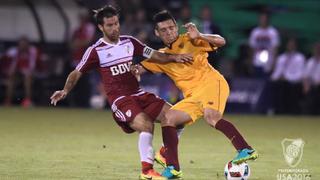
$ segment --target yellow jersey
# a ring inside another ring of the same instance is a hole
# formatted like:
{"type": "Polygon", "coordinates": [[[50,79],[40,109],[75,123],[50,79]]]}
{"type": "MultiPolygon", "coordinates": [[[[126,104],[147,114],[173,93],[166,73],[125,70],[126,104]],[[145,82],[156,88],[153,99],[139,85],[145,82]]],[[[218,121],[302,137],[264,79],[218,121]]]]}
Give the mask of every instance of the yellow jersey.
{"type": "Polygon", "coordinates": [[[172,79],[176,85],[183,93],[184,97],[188,97],[190,95],[199,88],[212,80],[219,78],[223,78],[223,76],[208,63],[208,53],[206,52],[217,50],[217,47],[211,45],[206,41],[199,39],[193,40],[186,34],[181,34],[178,38],[170,47],[166,47],[159,50],[161,52],[173,54],[192,54],[193,58],[193,63],[178,63],[174,62],[166,63],[158,63],[152,62],[145,60],[141,62],[142,66],[148,70],[154,73],[164,73],[168,75],[172,79]]]}

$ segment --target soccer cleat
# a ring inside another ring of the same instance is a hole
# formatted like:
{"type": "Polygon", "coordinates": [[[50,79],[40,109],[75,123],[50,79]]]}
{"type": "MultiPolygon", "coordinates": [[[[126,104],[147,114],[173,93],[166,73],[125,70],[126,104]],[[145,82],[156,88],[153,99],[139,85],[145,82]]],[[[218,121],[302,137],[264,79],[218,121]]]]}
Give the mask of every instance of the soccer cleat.
{"type": "Polygon", "coordinates": [[[254,160],[258,158],[258,154],[255,150],[251,149],[249,149],[245,148],[245,149],[240,150],[238,154],[232,161],[232,163],[239,164],[240,164],[248,160],[254,160]]]}
{"type": "Polygon", "coordinates": [[[167,178],[168,179],[182,179],[182,171],[179,171],[175,170],[173,166],[167,166],[164,171],[163,171],[161,175],[167,178]]]}
{"type": "Polygon", "coordinates": [[[158,151],[155,156],[154,160],[159,164],[165,168],[167,167],[166,162],[166,161],[165,157],[162,156],[160,152],[161,151],[158,151]]]}
{"type": "Polygon", "coordinates": [[[139,177],[139,180],[166,180],[168,179],[164,177],[153,169],[151,169],[145,174],[146,173],[141,173],[139,177]]]}

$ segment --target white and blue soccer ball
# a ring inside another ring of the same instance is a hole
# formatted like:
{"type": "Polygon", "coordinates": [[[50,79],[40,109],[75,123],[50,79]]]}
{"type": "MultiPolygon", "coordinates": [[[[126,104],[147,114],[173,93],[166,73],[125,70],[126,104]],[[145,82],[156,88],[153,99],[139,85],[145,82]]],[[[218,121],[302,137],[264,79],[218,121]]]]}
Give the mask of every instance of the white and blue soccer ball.
{"type": "Polygon", "coordinates": [[[226,164],[224,172],[226,180],[248,180],[248,179],[250,175],[250,168],[248,164],[244,162],[244,163],[239,164],[235,164],[230,161],[226,164]]]}

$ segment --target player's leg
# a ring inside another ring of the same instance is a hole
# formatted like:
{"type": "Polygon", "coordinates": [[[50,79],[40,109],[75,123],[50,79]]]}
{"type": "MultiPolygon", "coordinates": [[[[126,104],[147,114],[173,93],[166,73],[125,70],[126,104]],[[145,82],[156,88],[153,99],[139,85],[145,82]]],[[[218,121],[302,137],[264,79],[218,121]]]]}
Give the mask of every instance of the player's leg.
{"type": "Polygon", "coordinates": [[[8,106],[12,105],[11,104],[12,97],[14,93],[14,88],[17,77],[17,59],[13,59],[8,68],[8,76],[6,86],[6,95],[4,104],[8,106]]]}
{"type": "Polygon", "coordinates": [[[191,118],[188,114],[182,111],[171,109],[166,113],[164,121],[161,122],[162,130],[162,134],[164,146],[166,147],[166,151],[165,154],[167,166],[163,172],[161,174],[169,179],[173,179],[173,178],[177,179],[182,177],[182,173],[180,170],[180,166],[178,156],[178,141],[177,128],[179,125],[183,125],[189,122],[190,122],[191,118]]]}
{"type": "Polygon", "coordinates": [[[139,132],[139,137],[138,146],[141,160],[142,168],[142,172],[140,175],[140,179],[163,179],[160,174],[155,172],[153,169],[153,149],[152,145],[153,133],[153,122],[149,116],[145,113],[144,113],[142,108],[141,108],[139,103],[135,98],[130,96],[127,96],[122,98],[115,100],[111,106],[113,112],[113,116],[118,125],[122,128],[124,132],[128,133],[132,133],[136,131],[139,132]]]}
{"type": "Polygon", "coordinates": [[[9,73],[7,82],[6,87],[6,95],[4,104],[8,106],[12,105],[11,104],[11,100],[12,100],[13,93],[15,82],[15,74],[10,74],[9,73]]]}
{"type": "MultiPolygon", "coordinates": [[[[230,122],[222,118],[226,104],[229,93],[229,88],[227,83],[223,78],[215,83],[212,84],[215,86],[214,91],[211,96],[210,93],[207,93],[205,99],[207,100],[202,100],[203,105],[204,109],[204,118],[209,125],[215,128],[224,134],[232,143],[235,148],[239,153],[237,157],[232,162],[239,163],[251,159],[256,159],[257,155],[252,148],[248,144],[236,127],[230,122]]],[[[212,91],[212,88],[209,89],[212,91]]]]}
{"type": "Polygon", "coordinates": [[[152,140],[153,140],[153,134],[154,126],[153,122],[148,115],[142,112],[135,116],[135,118],[129,124],[130,127],[135,130],[139,132],[139,139],[138,144],[140,156],[142,167],[142,172],[140,176],[140,179],[165,179],[158,173],[153,169],[153,165],[154,159],[152,140]]]}
{"type": "MultiPolygon", "coordinates": [[[[160,149],[160,150],[155,153],[155,161],[159,164],[165,168],[167,167],[165,156],[165,153],[166,149],[163,143],[160,149]]],[[[165,103],[162,108],[161,112],[160,113],[156,119],[160,121],[161,122],[165,121],[165,115],[169,110],[172,106],[170,104],[166,103],[165,103]]],[[[184,129],[184,125],[179,125],[181,126],[176,126],[177,132],[177,136],[179,140],[184,129]]]]}
{"type": "Polygon", "coordinates": [[[29,73],[27,73],[23,75],[25,77],[23,77],[24,79],[23,80],[24,84],[25,96],[22,102],[22,106],[24,107],[28,107],[32,105],[32,99],[31,101],[32,95],[32,75],[29,73]]]}
{"type": "MultiPolygon", "coordinates": [[[[166,113],[170,110],[172,106],[170,104],[166,103],[165,103],[162,108],[161,112],[160,113],[156,119],[161,123],[161,122],[165,122],[166,120],[166,113]]],[[[177,133],[178,138],[180,138],[184,129],[185,126],[183,122],[182,124],[178,125],[176,125],[177,133]]]]}
{"type": "MultiPolygon", "coordinates": [[[[165,115],[169,110],[171,107],[171,105],[153,94],[149,93],[143,93],[145,94],[139,96],[133,97],[138,100],[140,105],[144,108],[144,112],[150,116],[148,117],[152,117],[150,118],[159,122],[164,122],[166,119],[165,115]]],[[[157,162],[164,167],[166,167],[166,161],[164,157],[165,148],[163,147],[162,147],[159,152],[156,153],[155,160],[157,162]]],[[[184,126],[177,126],[177,132],[178,138],[181,134],[184,126]]]]}
{"type": "MultiPolygon", "coordinates": [[[[185,100],[181,101],[174,106],[170,110],[164,109],[168,113],[161,114],[161,110],[163,110],[164,101],[157,98],[153,98],[155,97],[149,94],[144,96],[140,96],[140,104],[145,107],[144,110],[152,119],[156,119],[157,117],[162,115],[161,120],[163,139],[164,144],[167,149],[166,153],[166,157],[168,160],[169,166],[164,170],[163,176],[170,178],[179,178],[182,174],[179,167],[177,155],[177,151],[178,139],[176,127],[179,125],[183,125],[188,122],[189,122],[191,118],[188,114],[178,109],[186,109],[190,104],[185,100]],[[174,109],[173,108],[177,108],[178,110],[174,109]],[[182,117],[178,116],[182,115],[182,117]]],[[[167,108],[166,105],[164,108],[167,108]]]]}
{"type": "Polygon", "coordinates": [[[215,128],[223,133],[223,134],[229,138],[236,150],[241,151],[239,150],[246,149],[244,148],[252,149],[245,140],[241,134],[234,125],[230,122],[224,119],[222,119],[222,116],[220,112],[216,110],[209,108],[205,108],[204,113],[204,118],[209,125],[215,128]]]}
{"type": "Polygon", "coordinates": [[[162,132],[163,142],[166,148],[167,148],[166,155],[167,161],[167,165],[171,165],[175,167],[175,169],[179,171],[180,169],[178,158],[178,138],[176,126],[181,125],[188,123],[191,119],[191,117],[186,113],[182,111],[176,110],[171,109],[166,113],[165,118],[161,123],[162,128],[162,132]]]}
{"type": "Polygon", "coordinates": [[[139,138],[138,145],[141,162],[142,168],[142,172],[139,177],[140,180],[146,179],[165,179],[157,172],[153,169],[154,155],[153,144],[152,146],[153,135],[154,125],[151,119],[144,113],[139,113],[131,123],[129,124],[131,128],[139,132],[139,138]]]}
{"type": "Polygon", "coordinates": [[[221,118],[222,116],[220,112],[210,108],[205,108],[204,113],[204,117],[207,123],[221,132],[229,139],[237,151],[239,152],[237,156],[233,160],[234,163],[239,163],[243,162],[247,160],[252,160],[257,159],[258,155],[246,141],[236,127],[230,122],[226,120],[221,118]]]}

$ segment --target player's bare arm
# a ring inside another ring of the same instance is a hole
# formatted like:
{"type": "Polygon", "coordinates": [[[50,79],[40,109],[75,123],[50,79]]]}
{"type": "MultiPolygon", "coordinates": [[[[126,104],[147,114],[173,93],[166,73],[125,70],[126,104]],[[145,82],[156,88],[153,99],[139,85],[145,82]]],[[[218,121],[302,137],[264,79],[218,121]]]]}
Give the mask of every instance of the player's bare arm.
{"type": "Polygon", "coordinates": [[[183,28],[184,26],[187,30],[190,38],[193,39],[200,39],[204,40],[217,47],[221,47],[225,45],[226,43],[225,39],[221,36],[217,34],[206,34],[200,33],[195,24],[193,23],[188,23],[183,26],[183,28]]]}
{"type": "Polygon", "coordinates": [[[69,74],[64,87],[63,90],[59,90],[54,92],[52,96],[50,97],[51,101],[51,105],[52,103],[55,107],[57,103],[57,102],[65,98],[67,95],[72,89],[76,84],[80,78],[82,74],[82,73],[77,70],[74,70],[69,74]]]}
{"type": "Polygon", "coordinates": [[[190,63],[194,60],[193,59],[191,54],[172,54],[162,53],[157,51],[153,51],[153,52],[149,61],[154,62],[162,63],[173,62],[186,63],[190,63]]]}

